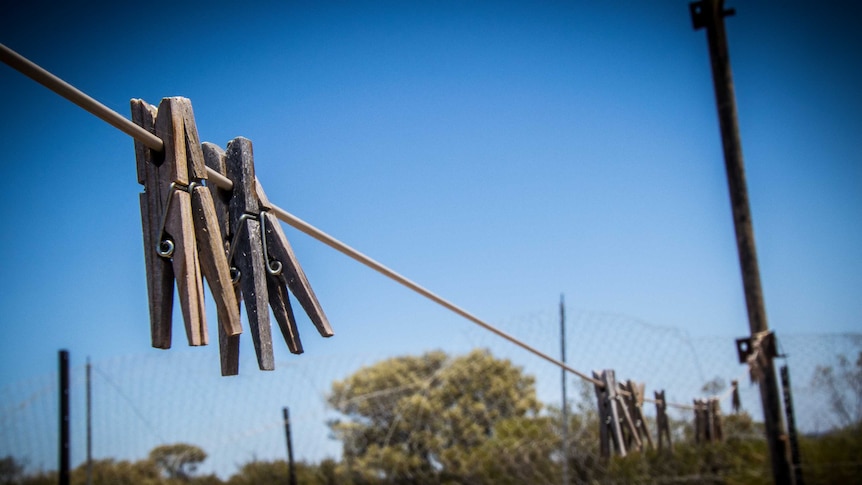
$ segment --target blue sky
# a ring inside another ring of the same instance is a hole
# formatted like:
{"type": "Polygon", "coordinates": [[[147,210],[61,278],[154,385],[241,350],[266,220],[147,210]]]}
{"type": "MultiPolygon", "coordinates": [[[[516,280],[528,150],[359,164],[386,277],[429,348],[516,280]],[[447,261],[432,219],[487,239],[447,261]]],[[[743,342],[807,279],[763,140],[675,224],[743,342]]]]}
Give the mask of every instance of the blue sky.
{"type": "MultiPolygon", "coordinates": [[[[33,1],[5,3],[0,21],[0,41],[126,116],[130,97],[154,102],[178,94],[192,99],[201,139],[224,145],[236,135],[253,140],[257,172],[273,202],[492,323],[554,306],[562,292],[571,307],[630,315],[655,324],[678,327],[694,335],[745,335],[748,331],[729,206],[704,32],[692,31],[687,2],[468,2],[281,2],[244,6],[217,2],[65,5],[33,1]]],[[[779,333],[858,332],[862,326],[862,180],[860,66],[859,6],[849,2],[828,7],[797,2],[752,5],[733,2],[738,15],[727,20],[747,173],[769,323],[779,333]]],[[[0,289],[4,338],[0,344],[0,385],[54,371],[58,348],[70,348],[78,365],[87,354],[96,360],[134,353],[150,353],[146,295],[133,140],[6,66],[0,66],[0,133],[5,141],[0,166],[0,289]]],[[[285,229],[337,333],[323,341],[303,316],[299,328],[308,354],[415,353],[446,343],[446,334],[469,324],[298,232],[285,229]]],[[[186,346],[176,317],[174,347],[186,346]]],[[[277,357],[291,360],[283,344],[276,339],[277,357]]],[[[210,309],[210,332],[214,335],[215,311],[210,309]]]]}

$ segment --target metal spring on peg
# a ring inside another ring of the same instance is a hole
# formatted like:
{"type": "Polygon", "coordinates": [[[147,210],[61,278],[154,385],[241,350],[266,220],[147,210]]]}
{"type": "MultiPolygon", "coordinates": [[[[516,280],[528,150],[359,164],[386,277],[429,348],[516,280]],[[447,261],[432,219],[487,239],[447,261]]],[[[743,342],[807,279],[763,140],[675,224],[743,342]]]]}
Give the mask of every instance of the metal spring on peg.
{"type": "Polygon", "coordinates": [[[233,264],[233,260],[239,236],[244,226],[243,222],[247,220],[258,220],[260,224],[263,254],[267,272],[272,275],[277,276],[281,274],[283,269],[283,264],[279,261],[274,259],[270,260],[266,238],[266,218],[244,213],[237,222],[238,227],[237,231],[233,235],[228,256],[228,260],[231,264],[230,268],[231,280],[236,286],[241,278],[241,271],[233,264]]]}
{"type": "Polygon", "coordinates": [[[238,284],[241,277],[241,271],[233,264],[233,260],[238,241],[239,236],[245,225],[242,223],[249,219],[253,220],[257,220],[257,218],[250,214],[243,214],[238,220],[236,224],[237,228],[236,232],[233,235],[230,246],[228,256],[228,262],[231,264],[230,269],[231,280],[234,285],[238,284]]]}
{"type": "Polygon", "coordinates": [[[268,250],[266,235],[266,217],[260,217],[261,234],[264,259],[268,273],[274,276],[279,276],[282,272],[283,266],[281,262],[274,259],[270,261],[268,250]]]}
{"type": "Polygon", "coordinates": [[[165,237],[165,227],[167,218],[173,198],[174,193],[179,190],[189,193],[193,191],[196,186],[202,185],[201,183],[192,181],[187,187],[172,181],[169,187],[169,192],[166,198],[160,225],[159,236],[159,240],[156,245],[156,251],[159,256],[163,258],[171,258],[175,250],[175,245],[172,239],[165,237]]]}

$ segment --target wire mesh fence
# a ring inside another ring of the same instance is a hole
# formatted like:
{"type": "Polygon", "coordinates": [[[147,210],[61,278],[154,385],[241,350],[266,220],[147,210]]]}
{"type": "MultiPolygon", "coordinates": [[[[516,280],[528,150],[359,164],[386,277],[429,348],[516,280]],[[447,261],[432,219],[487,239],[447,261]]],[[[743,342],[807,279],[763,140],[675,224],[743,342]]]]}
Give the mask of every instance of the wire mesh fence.
{"type": "MultiPolygon", "coordinates": [[[[690,409],[669,407],[672,452],[649,447],[607,459],[600,456],[597,402],[593,386],[568,373],[568,422],[563,432],[560,369],[478,329],[466,326],[460,334],[446,336],[448,343],[408,357],[369,353],[348,355],[306,355],[278,363],[275,372],[254,372],[254,355],[244,355],[244,371],[238,379],[218,376],[216,347],[125,356],[92,363],[92,457],[120,464],[159,484],[169,472],[152,464],[150,450],[166,444],[186,443],[204,450],[207,456],[189,476],[203,483],[275,483],[286,474],[286,437],[282,408],[289,406],[294,456],[303,463],[302,483],[562,483],[565,475],[569,483],[767,483],[771,480],[762,429],[759,392],[738,360],[733,337],[691,338],[684,332],[613,314],[579,311],[568,314],[567,346],[568,364],[583,371],[614,369],[618,379],[645,383],[647,398],[664,389],[668,402],[691,406],[694,398],[721,395],[724,436],[722,443],[695,444],[694,415],[690,409]],[[731,411],[730,381],[739,380],[740,415],[731,411]],[[271,465],[269,478],[241,480],[271,465]]],[[[812,484],[827,471],[851,477],[862,470],[857,441],[842,441],[841,432],[857,430],[862,413],[862,334],[837,335],[779,335],[780,350],[792,374],[796,424],[801,437],[802,466],[812,484]],[[818,444],[833,438],[844,444],[831,451],[818,444]]],[[[22,484],[22,475],[45,475],[56,468],[58,453],[58,395],[56,374],[6,385],[0,392],[0,457],[10,457],[25,469],[7,473],[22,484]]],[[[504,321],[499,327],[551,355],[560,355],[558,312],[550,311],[504,321]]],[[[72,479],[81,481],[86,454],[85,367],[72,368],[72,464],[81,468],[72,479]]],[[[652,440],[656,441],[655,406],[648,402],[642,406],[652,440]]],[[[101,463],[95,483],[122,483],[117,477],[104,478],[106,462],[101,463]]]]}

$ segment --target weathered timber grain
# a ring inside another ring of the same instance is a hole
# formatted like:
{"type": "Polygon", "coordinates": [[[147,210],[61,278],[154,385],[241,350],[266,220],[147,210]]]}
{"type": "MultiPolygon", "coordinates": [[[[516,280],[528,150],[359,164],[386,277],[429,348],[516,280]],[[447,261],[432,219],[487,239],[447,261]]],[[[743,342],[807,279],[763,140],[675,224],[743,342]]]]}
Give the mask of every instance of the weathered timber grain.
{"type": "MultiPolygon", "coordinates": [[[[238,375],[239,369],[239,351],[240,335],[229,335],[225,330],[229,325],[224,322],[221,313],[219,313],[219,345],[221,372],[222,376],[238,375]]],[[[213,184],[208,186],[212,196],[216,216],[224,245],[222,251],[226,257],[230,250],[229,207],[229,202],[231,195],[231,191],[225,190],[213,184]]],[[[222,175],[226,175],[225,152],[215,144],[204,142],[202,147],[205,163],[210,171],[222,175]]],[[[239,286],[231,284],[231,290],[234,294],[235,307],[237,316],[239,315],[241,295],[239,286]]]]}
{"type": "Polygon", "coordinates": [[[229,141],[226,153],[226,165],[228,177],[234,182],[233,193],[229,203],[230,227],[233,232],[232,239],[237,241],[237,247],[233,249],[234,259],[233,263],[240,272],[239,282],[260,370],[273,370],[274,366],[268,305],[268,297],[265,266],[259,220],[255,219],[260,212],[254,187],[254,173],[252,144],[250,140],[240,137],[229,141]],[[253,218],[242,217],[247,215],[253,218]]]}
{"type": "MultiPolygon", "coordinates": [[[[158,181],[158,168],[155,164],[161,162],[161,156],[136,139],[135,150],[138,182],[145,185],[145,191],[140,194],[140,201],[147,287],[151,332],[151,345],[156,348],[167,349],[171,347],[172,331],[173,287],[174,276],[170,261],[158,256],[155,249],[160,237],[160,220],[163,209],[162,205],[164,200],[158,181]]],[[[154,132],[155,108],[140,99],[132,99],[131,103],[132,119],[134,123],[149,132],[154,132]]]]}
{"type": "Polygon", "coordinates": [[[266,195],[258,179],[256,185],[256,190],[261,209],[266,209],[260,216],[266,218],[266,234],[268,249],[270,256],[282,263],[284,277],[289,288],[296,298],[322,337],[332,337],[334,333],[324,312],[290,244],[285,235],[277,218],[268,211],[273,208],[266,195]]]}
{"type": "MultiPolygon", "coordinates": [[[[187,335],[189,346],[207,345],[208,337],[205,316],[203,290],[196,241],[194,235],[190,195],[186,192],[174,189],[167,211],[164,230],[174,243],[174,251],[171,259],[187,335]]],[[[164,98],[159,106],[154,132],[164,141],[164,160],[159,168],[159,186],[168,187],[174,182],[187,185],[189,181],[182,105],[177,98],[164,98]]]]}

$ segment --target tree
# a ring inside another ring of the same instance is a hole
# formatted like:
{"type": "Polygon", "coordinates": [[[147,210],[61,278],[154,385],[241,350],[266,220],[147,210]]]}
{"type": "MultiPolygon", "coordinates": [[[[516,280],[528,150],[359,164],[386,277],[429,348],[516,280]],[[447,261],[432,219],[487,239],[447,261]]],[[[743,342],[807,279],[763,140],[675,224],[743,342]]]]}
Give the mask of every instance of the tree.
{"type": "Polygon", "coordinates": [[[845,355],[838,355],[838,362],[837,369],[831,366],[818,366],[815,370],[813,381],[813,386],[829,394],[830,407],[839,427],[847,427],[862,420],[862,352],[859,352],[854,366],[845,355]]]}
{"type": "Polygon", "coordinates": [[[719,376],[717,376],[706,383],[701,387],[701,391],[708,395],[712,395],[713,396],[717,395],[726,389],[726,384],[724,379],[719,376]]]}
{"type": "Polygon", "coordinates": [[[189,481],[193,474],[196,470],[198,465],[206,459],[207,455],[201,448],[193,445],[181,443],[176,444],[162,445],[157,447],[150,451],[149,458],[164,474],[168,479],[177,479],[183,481],[189,481]]]}
{"type": "Polygon", "coordinates": [[[503,419],[496,423],[492,436],[478,447],[469,449],[463,461],[470,465],[463,475],[472,483],[506,484],[559,483],[562,477],[560,448],[562,440],[559,430],[559,417],[553,418],[549,416],[526,416],[503,419]]]}
{"type": "Polygon", "coordinates": [[[343,442],[344,460],[352,479],[359,483],[373,483],[383,481],[390,483],[434,483],[466,481],[476,469],[470,459],[471,455],[499,432],[498,425],[509,419],[535,416],[541,408],[535,393],[534,379],[507,360],[496,359],[488,351],[480,350],[461,357],[449,358],[442,352],[430,352],[418,357],[413,356],[393,358],[360,370],[344,380],[334,383],[328,402],[348,419],[329,422],[334,435],[343,442]]]}
{"type": "Polygon", "coordinates": [[[16,460],[13,456],[9,455],[0,459],[0,485],[16,485],[20,482],[24,475],[24,465],[16,460]]]}

